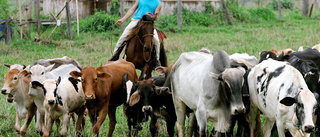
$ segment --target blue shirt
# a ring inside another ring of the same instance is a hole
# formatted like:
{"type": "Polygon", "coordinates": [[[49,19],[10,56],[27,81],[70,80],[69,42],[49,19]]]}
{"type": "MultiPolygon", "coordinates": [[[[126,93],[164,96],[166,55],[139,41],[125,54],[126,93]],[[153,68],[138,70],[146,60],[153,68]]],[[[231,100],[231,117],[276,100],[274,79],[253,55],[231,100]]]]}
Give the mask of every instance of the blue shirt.
{"type": "Polygon", "coordinates": [[[143,15],[144,15],[148,12],[154,14],[155,14],[155,11],[158,6],[161,2],[160,0],[139,0],[138,2],[138,6],[137,11],[134,17],[133,18],[133,19],[137,19],[137,20],[141,19],[143,15]]]}

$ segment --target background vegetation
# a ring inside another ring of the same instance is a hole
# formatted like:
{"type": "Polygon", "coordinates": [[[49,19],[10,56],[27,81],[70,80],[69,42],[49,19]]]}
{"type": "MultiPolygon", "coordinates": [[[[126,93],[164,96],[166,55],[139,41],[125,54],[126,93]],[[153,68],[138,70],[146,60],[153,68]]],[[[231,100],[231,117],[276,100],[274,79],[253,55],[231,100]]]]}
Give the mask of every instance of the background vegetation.
{"type": "MultiPolygon", "coordinates": [[[[193,51],[206,47],[213,51],[220,49],[225,50],[228,54],[239,53],[246,53],[259,57],[259,52],[273,48],[279,50],[287,48],[291,48],[297,50],[300,45],[306,49],[320,42],[319,31],[320,33],[320,13],[319,9],[315,10],[310,18],[302,16],[300,10],[291,5],[289,0],[283,0],[288,6],[283,12],[283,22],[277,22],[277,11],[273,10],[275,5],[272,1],[264,7],[241,7],[231,1],[227,3],[234,25],[227,25],[222,9],[214,11],[210,4],[205,4],[206,9],[201,13],[191,12],[183,9],[183,28],[177,28],[177,15],[161,15],[159,19],[156,23],[156,26],[165,32],[169,39],[164,40],[169,63],[177,60],[180,54],[184,52],[193,51]]],[[[18,34],[14,36],[13,43],[9,45],[5,45],[3,41],[0,41],[0,64],[24,64],[29,65],[39,59],[55,58],[65,56],[78,60],[83,67],[90,66],[96,67],[101,65],[106,62],[111,55],[111,52],[109,47],[112,41],[114,46],[121,32],[121,28],[117,25],[114,29],[113,36],[111,40],[112,25],[120,18],[117,13],[109,14],[105,12],[96,12],[96,14],[80,20],[80,37],[74,36],[74,40],[68,40],[65,25],[59,26],[50,39],[55,41],[53,43],[47,42],[34,42],[30,39],[20,40],[18,34]],[[104,55],[105,50],[107,51],[104,55]]],[[[6,96],[0,95],[0,103],[2,104],[0,110],[0,136],[19,136],[15,132],[14,128],[15,118],[15,111],[13,105],[6,102],[6,96]]],[[[119,107],[117,111],[117,125],[113,136],[125,136],[127,131],[126,119],[123,114],[122,107],[119,107]]],[[[9,69],[2,65],[0,67],[0,85],[4,85],[4,75],[9,69]]],[[[100,129],[100,136],[106,136],[108,131],[108,118],[100,129]]],[[[88,116],[87,118],[85,136],[92,136],[92,128],[88,116]]],[[[148,128],[148,123],[144,123],[140,136],[150,136],[148,128]]],[[[33,120],[27,132],[27,136],[36,136],[33,120]]],[[[160,136],[166,136],[166,128],[163,120],[161,121],[160,132],[160,136]]],[[[46,33],[41,37],[45,38],[50,34],[46,33]]],[[[72,132],[72,128],[68,135],[73,136],[72,132]]],[[[76,26],[72,26],[75,32],[76,26]]],[[[54,28],[50,26],[49,30],[54,28]]],[[[210,124],[210,129],[212,128],[212,124],[210,124]]]]}

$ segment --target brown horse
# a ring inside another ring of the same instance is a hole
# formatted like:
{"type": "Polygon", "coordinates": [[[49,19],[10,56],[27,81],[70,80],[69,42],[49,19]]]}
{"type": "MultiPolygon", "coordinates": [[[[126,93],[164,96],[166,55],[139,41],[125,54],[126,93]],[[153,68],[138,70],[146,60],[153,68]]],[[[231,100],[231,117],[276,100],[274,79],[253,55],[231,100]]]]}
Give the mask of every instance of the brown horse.
{"type": "MultiPolygon", "coordinates": [[[[110,59],[108,60],[113,61],[118,59],[121,52],[125,45],[127,45],[127,47],[125,51],[126,56],[126,60],[133,63],[135,66],[135,68],[141,70],[141,75],[139,76],[139,80],[147,79],[151,77],[152,70],[157,66],[156,54],[154,42],[153,38],[154,36],[154,21],[152,17],[148,15],[144,15],[139,21],[136,26],[132,29],[127,39],[121,47],[119,47],[117,53],[110,59]],[[144,77],[145,73],[147,75],[144,77]]],[[[161,62],[160,66],[167,66],[167,59],[163,43],[161,43],[160,46],[160,57],[159,61],[161,62]]]]}

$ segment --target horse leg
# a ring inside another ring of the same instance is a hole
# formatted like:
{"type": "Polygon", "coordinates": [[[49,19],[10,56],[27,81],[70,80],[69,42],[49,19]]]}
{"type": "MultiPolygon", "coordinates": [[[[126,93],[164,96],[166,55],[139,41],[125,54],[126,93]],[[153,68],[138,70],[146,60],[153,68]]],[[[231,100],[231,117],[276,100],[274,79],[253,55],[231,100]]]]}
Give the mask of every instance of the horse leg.
{"type": "Polygon", "coordinates": [[[148,79],[152,77],[153,66],[154,65],[150,64],[146,71],[146,75],[145,79],[148,79]]]}
{"type": "Polygon", "coordinates": [[[141,73],[139,77],[139,81],[144,79],[144,75],[145,75],[147,70],[149,66],[149,65],[146,64],[141,70],[141,73]]]}

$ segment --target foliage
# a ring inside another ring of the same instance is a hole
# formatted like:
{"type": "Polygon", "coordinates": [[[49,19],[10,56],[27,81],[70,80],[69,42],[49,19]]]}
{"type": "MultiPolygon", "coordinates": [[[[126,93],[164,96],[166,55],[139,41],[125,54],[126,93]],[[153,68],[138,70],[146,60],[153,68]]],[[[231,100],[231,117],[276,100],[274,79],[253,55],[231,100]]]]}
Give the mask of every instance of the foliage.
{"type": "Polygon", "coordinates": [[[6,15],[9,15],[10,10],[8,2],[8,0],[0,0],[0,11],[1,15],[0,13],[0,19],[8,19],[8,16],[6,15]]]}
{"type": "Polygon", "coordinates": [[[119,12],[120,4],[118,0],[112,0],[111,2],[111,6],[110,11],[111,15],[116,15],[120,16],[120,10],[119,12]]]}
{"type": "Polygon", "coordinates": [[[80,26],[80,31],[85,32],[103,32],[112,30],[112,28],[114,24],[120,17],[115,15],[111,15],[104,11],[99,11],[101,12],[95,12],[95,14],[86,18],[82,19],[79,22],[80,26]]]}
{"type": "Polygon", "coordinates": [[[263,21],[276,20],[276,15],[268,8],[255,8],[251,9],[248,9],[249,14],[250,16],[249,15],[249,20],[253,22],[259,22],[263,21]]]}
{"type": "MultiPolygon", "coordinates": [[[[281,8],[284,9],[288,9],[292,10],[294,6],[294,2],[291,0],[280,0],[281,4],[281,8]]],[[[274,10],[278,10],[278,0],[272,0],[268,3],[268,7],[270,7],[274,10]]]]}

